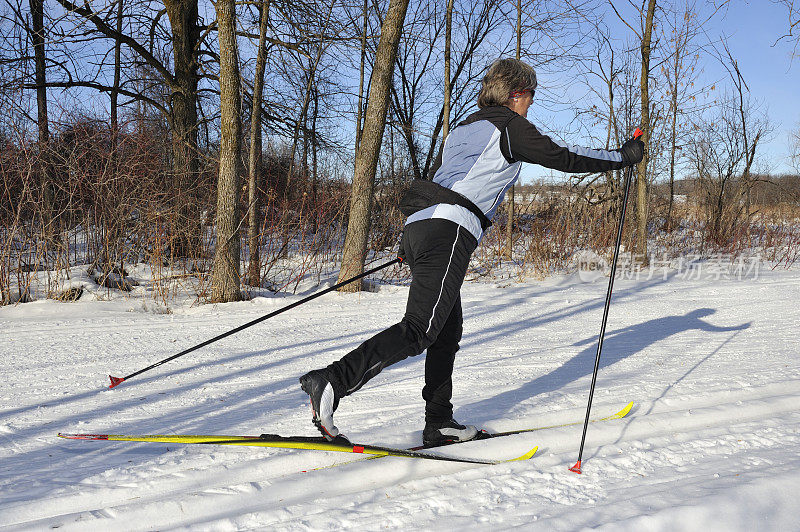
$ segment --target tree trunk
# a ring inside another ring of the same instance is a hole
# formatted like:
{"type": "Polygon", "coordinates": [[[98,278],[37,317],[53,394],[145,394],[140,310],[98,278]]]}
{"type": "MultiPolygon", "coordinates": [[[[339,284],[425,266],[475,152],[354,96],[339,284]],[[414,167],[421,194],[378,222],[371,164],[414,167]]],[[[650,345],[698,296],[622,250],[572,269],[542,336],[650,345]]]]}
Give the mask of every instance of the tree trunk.
{"type": "MultiPolygon", "coordinates": [[[[363,131],[356,159],[351,195],[348,227],[343,252],[339,283],[363,272],[370,223],[373,189],[379,152],[384,131],[395,58],[409,0],[391,0],[382,26],[381,35],[376,54],[363,131]]],[[[361,287],[361,282],[355,282],[344,286],[341,290],[350,292],[359,291],[361,287]]]]}
{"type": "Polygon", "coordinates": [[[671,125],[670,134],[670,165],[669,196],[665,227],[666,231],[672,231],[673,227],[673,218],[674,196],[675,194],[674,185],[677,145],[677,123],[678,111],[679,75],[681,68],[682,47],[681,36],[678,35],[675,50],[674,65],[672,73],[672,80],[670,110],[671,125]]]}
{"type": "Polygon", "coordinates": [[[317,129],[317,120],[319,112],[319,92],[315,87],[314,92],[314,102],[311,128],[313,132],[312,143],[312,190],[311,207],[314,214],[313,220],[313,233],[317,234],[319,217],[317,211],[317,178],[318,174],[317,139],[316,133],[317,129]]]}
{"type": "Polygon", "coordinates": [[[47,110],[46,64],[44,25],[44,0],[29,0],[32,19],[32,29],[31,38],[34,49],[35,75],[37,102],[37,116],[39,143],[46,144],[49,140],[49,126],[47,110]]]}
{"type": "Polygon", "coordinates": [[[51,240],[55,233],[52,220],[54,196],[52,184],[49,175],[50,170],[48,162],[49,122],[47,104],[45,39],[44,26],[44,0],[29,0],[32,20],[32,31],[30,36],[34,49],[35,79],[36,85],[38,138],[39,142],[39,176],[42,195],[42,203],[41,207],[43,236],[47,241],[51,240]]]}
{"type": "MultiPolygon", "coordinates": [[[[308,110],[311,100],[311,95],[317,70],[324,54],[327,48],[327,44],[319,43],[317,46],[316,55],[313,59],[309,57],[309,65],[304,96],[299,115],[295,127],[293,135],[293,141],[287,177],[287,183],[289,183],[294,172],[294,165],[301,125],[303,129],[304,142],[307,135],[306,127],[308,110]]],[[[330,21],[334,4],[331,3],[326,17],[325,26],[327,26],[330,21]]]]}
{"type": "Polygon", "coordinates": [[[303,135],[305,140],[306,135],[305,126],[308,110],[311,100],[311,94],[318,64],[324,52],[324,47],[320,45],[316,58],[309,63],[305,93],[300,112],[294,129],[290,160],[287,175],[287,183],[291,182],[295,168],[295,158],[299,141],[300,133],[300,129],[304,130],[303,135]]]}
{"type": "MultiPolygon", "coordinates": [[[[745,200],[744,213],[748,221],[751,214],[751,192],[753,184],[751,177],[751,168],[755,157],[757,145],[762,134],[762,131],[758,131],[753,140],[752,144],[748,145],[745,139],[745,145],[748,150],[745,154],[745,166],[742,173],[742,181],[745,188],[745,200]]],[[[743,130],[746,126],[746,123],[743,117],[743,130]]]]}
{"type": "MultiPolygon", "coordinates": [[[[118,172],[117,156],[119,131],[118,106],[119,89],[121,84],[121,39],[116,37],[114,49],[114,70],[112,90],[110,92],[110,111],[111,145],[109,160],[109,166],[113,175],[118,172]]],[[[103,209],[101,225],[106,236],[107,245],[103,247],[104,255],[102,260],[103,274],[106,276],[118,259],[120,271],[124,271],[124,267],[122,255],[117,253],[121,229],[119,225],[121,221],[106,209],[103,209]]],[[[116,30],[118,34],[122,34],[123,22],[123,12],[124,0],[118,0],[116,16],[116,30]]],[[[110,190],[104,193],[109,197],[116,197],[116,186],[117,180],[113,179],[110,184],[110,190]]]]}
{"type": "MultiPolygon", "coordinates": [[[[115,39],[114,56],[114,68],[113,89],[110,94],[111,102],[111,112],[112,154],[114,158],[119,125],[118,120],[118,100],[121,77],[121,39],[115,39]]],[[[117,10],[116,31],[121,35],[123,26],[123,10],[124,0],[118,0],[117,10]]]]}
{"type": "Polygon", "coordinates": [[[738,77],[738,83],[736,83],[739,99],[738,103],[741,125],[745,165],[741,178],[745,193],[745,204],[744,211],[747,218],[749,219],[751,207],[750,202],[750,193],[752,186],[750,171],[755,156],[756,146],[761,135],[761,130],[757,133],[751,145],[748,136],[748,119],[744,97],[743,87],[744,83],[738,68],[738,64],[731,58],[738,77]]]}
{"type": "Polygon", "coordinates": [[[414,128],[412,122],[405,120],[402,123],[403,135],[407,145],[412,169],[414,173],[414,179],[423,179],[419,158],[418,147],[414,139],[414,128]]]}
{"type": "Polygon", "coordinates": [[[200,229],[198,216],[192,216],[192,207],[195,207],[198,172],[197,141],[197,130],[198,120],[197,113],[198,65],[196,59],[200,30],[198,26],[198,0],[165,0],[165,5],[172,29],[172,36],[175,89],[171,90],[170,97],[171,109],[172,149],[173,159],[172,164],[175,216],[172,227],[172,250],[175,255],[185,257],[199,246],[200,229]]]}
{"type": "Polygon", "coordinates": [[[248,164],[248,244],[249,254],[248,271],[246,277],[246,284],[257,287],[261,285],[260,272],[260,257],[259,242],[260,204],[258,200],[259,176],[262,155],[261,112],[263,96],[264,77],[266,61],[266,34],[268,26],[270,0],[263,0],[260,9],[260,22],[259,39],[252,99],[250,141],[250,150],[248,164]]]}
{"type": "Polygon", "coordinates": [[[363,95],[364,91],[366,52],[366,46],[368,26],[368,0],[364,0],[363,11],[363,25],[361,39],[361,50],[359,74],[359,85],[356,136],[355,151],[358,152],[362,133],[362,123],[364,107],[363,95]]]}
{"type": "MultiPolygon", "coordinates": [[[[513,226],[515,211],[515,187],[513,184],[508,192],[508,196],[506,204],[507,217],[506,230],[505,259],[512,260],[513,255],[513,226]]],[[[522,5],[521,0],[517,0],[516,52],[516,59],[520,60],[521,56],[522,16],[522,5]]]]}
{"type": "Polygon", "coordinates": [[[671,69],[668,76],[668,81],[670,92],[670,159],[669,198],[665,226],[666,231],[672,231],[674,227],[673,214],[675,190],[675,176],[677,153],[677,135],[679,108],[679,92],[682,80],[688,89],[690,83],[682,79],[684,56],[689,53],[687,46],[689,42],[691,33],[690,24],[690,12],[688,8],[683,17],[685,26],[675,30],[674,45],[671,51],[673,55],[671,69]]]}
{"type": "Polygon", "coordinates": [[[674,184],[677,144],[678,89],[678,80],[677,78],[679,66],[678,57],[676,61],[674,84],[671,101],[671,122],[670,145],[670,168],[669,191],[669,199],[665,227],[666,231],[671,231],[673,227],[674,184]]]}
{"type": "Polygon", "coordinates": [[[443,144],[449,132],[451,97],[452,88],[450,76],[451,64],[451,40],[452,26],[453,0],[448,0],[446,14],[446,26],[444,54],[444,96],[443,115],[442,140],[443,144]]]}
{"type": "Polygon", "coordinates": [[[648,149],[650,141],[649,90],[651,39],[656,0],[649,0],[641,46],[642,63],[640,84],[641,94],[641,110],[642,118],[641,127],[643,134],[641,139],[645,145],[644,159],[638,164],[636,180],[636,219],[637,243],[636,251],[643,266],[648,264],[647,247],[647,220],[648,216],[647,193],[647,183],[648,149]]]}
{"type": "MultiPolygon", "coordinates": [[[[606,81],[607,85],[609,101],[609,114],[606,145],[605,143],[605,149],[611,149],[611,144],[612,134],[615,141],[615,145],[619,146],[619,137],[618,128],[615,117],[614,102],[614,82],[615,78],[614,63],[614,57],[612,53],[609,71],[610,74],[606,81]]],[[[612,198],[616,195],[619,189],[618,185],[619,181],[619,171],[606,171],[606,183],[612,198]]],[[[607,220],[614,218],[618,208],[618,204],[622,204],[622,196],[618,201],[614,200],[609,202],[609,205],[605,213],[607,220]]]]}
{"type": "Polygon", "coordinates": [[[238,228],[238,196],[241,142],[240,97],[240,84],[237,47],[235,31],[236,19],[234,0],[218,0],[215,6],[217,15],[220,55],[221,147],[219,169],[216,225],[217,233],[216,249],[213,268],[211,302],[228,302],[241,300],[239,271],[240,251],[240,240],[238,228]]]}

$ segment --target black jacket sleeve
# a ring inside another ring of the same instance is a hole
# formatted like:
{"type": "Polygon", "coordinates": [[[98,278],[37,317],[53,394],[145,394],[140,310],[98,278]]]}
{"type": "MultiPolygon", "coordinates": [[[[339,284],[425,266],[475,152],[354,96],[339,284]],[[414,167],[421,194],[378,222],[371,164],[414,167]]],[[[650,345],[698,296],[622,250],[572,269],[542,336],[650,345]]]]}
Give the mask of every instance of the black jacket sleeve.
{"type": "Polygon", "coordinates": [[[518,115],[508,122],[506,127],[501,133],[500,145],[503,155],[511,162],[518,161],[537,164],[551,169],[573,173],[598,172],[618,169],[627,166],[623,161],[622,154],[616,150],[593,149],[575,146],[563,146],[556,143],[549,137],[539,132],[535,126],[522,116],[518,115]]]}

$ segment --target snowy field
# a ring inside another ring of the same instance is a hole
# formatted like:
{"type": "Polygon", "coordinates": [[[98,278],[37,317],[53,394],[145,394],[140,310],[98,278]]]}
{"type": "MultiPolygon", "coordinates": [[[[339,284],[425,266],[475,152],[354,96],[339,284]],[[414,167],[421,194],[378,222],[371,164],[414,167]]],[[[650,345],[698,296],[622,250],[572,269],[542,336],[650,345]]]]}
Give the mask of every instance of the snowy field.
{"type": "MultiPolygon", "coordinates": [[[[590,425],[581,476],[567,471],[577,458],[580,425],[449,447],[436,452],[487,458],[508,458],[540,445],[533,460],[486,467],[397,458],[365,460],[346,454],[260,448],[193,446],[62,440],[56,433],[260,434],[315,435],[306,400],[296,379],[307,370],[326,364],[401,317],[407,288],[392,286],[357,295],[330,294],[108,390],[107,374],[125,375],[302,297],[263,297],[237,304],[175,308],[170,315],[137,298],[69,303],[41,301],[0,309],[0,530],[159,530],[188,528],[208,530],[442,529],[609,530],[800,530],[796,501],[800,490],[800,358],[798,354],[800,271],[764,268],[747,280],[670,275],[617,280],[593,411],[597,415],[612,414],[632,399],[637,404],[627,419],[590,425]]],[[[455,371],[456,419],[496,431],[583,420],[606,287],[605,278],[585,283],[576,274],[543,281],[468,282],[463,289],[465,332],[455,371]]],[[[419,444],[423,422],[423,356],[390,367],[353,397],[343,399],[335,418],[340,429],[356,442],[408,447],[419,444]]]]}

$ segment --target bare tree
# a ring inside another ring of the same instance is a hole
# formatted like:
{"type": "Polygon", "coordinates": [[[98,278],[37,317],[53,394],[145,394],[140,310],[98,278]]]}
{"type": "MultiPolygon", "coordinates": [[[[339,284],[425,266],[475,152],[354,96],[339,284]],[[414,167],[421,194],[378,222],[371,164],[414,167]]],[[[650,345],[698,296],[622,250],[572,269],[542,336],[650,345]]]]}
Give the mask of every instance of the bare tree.
{"type": "MultiPolygon", "coordinates": [[[[374,180],[384,130],[396,53],[408,5],[408,0],[391,0],[382,26],[381,35],[376,54],[363,131],[356,159],[351,195],[348,227],[342,257],[342,264],[339,276],[339,283],[363,272],[370,221],[374,180]]],[[[362,283],[351,283],[342,287],[342,291],[359,291],[362,283]]]]}
{"type": "Polygon", "coordinates": [[[787,33],[781,36],[778,40],[787,40],[793,44],[792,57],[796,57],[798,54],[798,47],[800,47],[800,7],[796,2],[796,0],[773,0],[787,7],[788,11],[787,16],[787,33]]]}
{"type": "Polygon", "coordinates": [[[751,169],[755,156],[757,144],[766,131],[766,122],[757,123],[754,130],[750,121],[754,121],[752,105],[749,101],[749,90],[739,67],[738,61],[734,58],[728,46],[727,41],[722,41],[728,61],[724,63],[733,83],[735,103],[739,120],[737,129],[740,133],[742,146],[744,154],[744,165],[741,175],[741,185],[743,189],[745,198],[744,215],[749,218],[750,214],[752,185],[751,178],[751,169]]]}
{"type": "MultiPolygon", "coordinates": [[[[436,9],[436,4],[415,4],[413,13],[409,15],[397,54],[396,79],[392,87],[392,113],[406,146],[414,176],[418,179],[427,179],[436,154],[444,122],[444,105],[440,89],[443,80],[439,75],[439,51],[444,19],[436,9]]],[[[454,5],[453,16],[457,19],[453,26],[457,34],[453,41],[459,45],[455,51],[451,49],[450,97],[447,101],[449,106],[449,123],[457,122],[467,109],[473,105],[477,81],[484,71],[487,61],[477,53],[484,41],[500,23],[497,13],[497,4],[491,0],[471,2],[461,6],[454,5]]]]}
{"type": "Polygon", "coordinates": [[[668,137],[669,147],[669,197],[664,229],[670,231],[674,225],[673,214],[675,190],[675,176],[677,165],[678,153],[683,144],[680,140],[687,132],[684,127],[682,131],[679,118],[687,112],[687,108],[696,98],[698,92],[694,87],[699,74],[698,64],[699,56],[699,48],[694,42],[702,28],[693,4],[685,6],[683,13],[675,11],[671,20],[667,42],[669,55],[662,66],[662,73],[667,83],[669,101],[668,120],[670,121],[668,137]]]}
{"type": "Polygon", "coordinates": [[[174,72],[172,79],[171,102],[171,127],[173,146],[173,154],[174,184],[175,190],[189,190],[189,198],[178,196],[178,201],[185,202],[177,206],[177,219],[175,252],[179,256],[184,256],[197,247],[199,238],[199,222],[190,215],[190,204],[186,199],[193,200],[198,170],[197,140],[198,128],[198,103],[200,30],[198,16],[198,0],[165,0],[165,5],[172,29],[173,62],[174,72]]]}
{"type": "Polygon", "coordinates": [[[44,235],[50,240],[55,230],[52,226],[53,200],[53,189],[50,177],[50,169],[47,163],[47,146],[50,138],[47,98],[46,71],[45,31],[44,22],[44,0],[29,0],[31,15],[30,37],[34,50],[34,62],[37,108],[37,116],[40,162],[38,170],[40,186],[42,193],[42,206],[41,210],[44,235]]]}
{"type": "Polygon", "coordinates": [[[452,28],[453,0],[448,0],[445,16],[445,33],[444,56],[444,90],[443,113],[442,142],[444,142],[449,132],[450,126],[450,103],[452,90],[452,86],[450,77],[451,73],[451,48],[452,28]]]}
{"type": "MultiPolygon", "coordinates": [[[[582,0],[565,4],[555,1],[516,0],[510,12],[513,16],[515,58],[526,60],[536,68],[542,70],[562,67],[578,58],[575,49],[582,40],[583,29],[578,25],[589,18],[595,5],[582,0]],[[523,49],[523,38],[536,44],[530,49],[523,49]]],[[[516,196],[517,184],[509,189],[504,206],[507,215],[503,247],[501,253],[509,260],[513,259],[514,236],[514,223],[516,215],[516,196]]]]}
{"type": "Polygon", "coordinates": [[[264,80],[267,56],[266,49],[266,37],[269,21],[270,0],[263,0],[259,6],[259,36],[252,96],[250,128],[250,149],[248,163],[248,240],[249,259],[246,283],[252,286],[260,286],[260,263],[259,220],[260,204],[258,200],[259,176],[262,153],[262,139],[261,120],[264,80]]]}
{"type": "Polygon", "coordinates": [[[31,15],[30,37],[34,50],[34,62],[36,90],[38,135],[40,144],[45,145],[49,140],[49,125],[47,105],[46,64],[44,15],[44,0],[29,0],[31,15]]]}
{"type": "Polygon", "coordinates": [[[363,9],[363,24],[360,40],[359,86],[358,93],[356,128],[356,134],[355,151],[358,152],[361,138],[364,106],[365,72],[367,48],[367,35],[369,23],[369,9],[368,0],[364,0],[363,9]]]}
{"type": "MultiPolygon", "coordinates": [[[[197,217],[191,215],[190,211],[198,174],[198,153],[197,149],[198,111],[199,57],[202,53],[198,8],[198,0],[165,0],[165,12],[170,20],[173,72],[154,53],[153,46],[146,46],[130,35],[123,34],[107,23],[105,12],[94,11],[88,3],[80,6],[68,0],[57,0],[68,12],[77,14],[93,25],[96,32],[106,38],[123,43],[139,57],[169,88],[169,99],[166,106],[141,94],[108,86],[94,80],[71,80],[46,84],[59,87],[87,87],[106,92],[114,92],[147,102],[162,111],[169,121],[172,141],[173,190],[184,193],[175,195],[174,207],[176,214],[172,220],[173,252],[179,256],[185,256],[199,244],[199,223],[197,217]]],[[[157,25],[162,14],[157,14],[152,23],[153,28],[157,25]]]]}
{"type": "Polygon", "coordinates": [[[641,127],[643,131],[642,140],[646,147],[643,159],[637,167],[636,196],[637,251],[643,263],[648,263],[647,251],[648,187],[648,180],[647,169],[649,156],[647,148],[650,144],[650,140],[652,135],[650,117],[650,100],[649,93],[651,40],[656,4],[656,0],[649,0],[642,33],[641,46],[642,62],[640,88],[641,98],[641,127]]]}
{"type": "Polygon", "coordinates": [[[645,145],[644,157],[637,167],[636,186],[636,252],[644,265],[648,264],[647,247],[648,191],[648,165],[650,157],[649,152],[652,131],[650,117],[650,81],[651,73],[650,69],[652,36],[656,7],[656,0],[647,0],[647,5],[639,8],[640,28],[636,29],[627,22],[625,18],[620,15],[613,3],[609,3],[621,21],[630,28],[640,41],[641,63],[640,88],[641,106],[641,128],[643,132],[641,139],[645,145]]]}
{"type": "MultiPolygon", "coordinates": [[[[430,89],[430,72],[434,70],[437,58],[436,43],[442,32],[445,21],[441,18],[437,3],[416,3],[408,15],[398,48],[396,69],[397,77],[391,88],[392,104],[392,111],[401,134],[406,143],[415,179],[421,179],[426,175],[421,161],[423,150],[420,146],[417,130],[421,127],[417,122],[425,104],[434,99],[437,101],[436,107],[440,107],[440,94],[437,83],[433,91],[425,89],[430,89]]],[[[448,106],[451,99],[447,99],[448,106]]]]}
{"type": "MultiPolygon", "coordinates": [[[[633,62],[632,54],[622,50],[617,50],[613,42],[609,28],[603,24],[603,20],[591,20],[594,29],[592,39],[594,45],[592,50],[582,62],[581,70],[585,79],[585,85],[594,96],[590,101],[591,107],[579,110],[579,115],[587,115],[593,123],[604,124],[604,145],[606,150],[621,145],[620,139],[624,132],[631,129],[631,117],[634,100],[638,101],[638,91],[633,89],[639,83],[631,83],[633,62]]],[[[587,176],[576,183],[582,186],[582,193],[587,200],[594,204],[607,204],[604,213],[607,217],[614,218],[622,198],[619,188],[620,181],[620,171],[607,171],[603,175],[587,176]],[[604,177],[605,186],[597,186],[597,182],[604,177]]]]}
{"type": "Polygon", "coordinates": [[[238,46],[236,39],[236,13],[234,0],[218,0],[215,5],[218,29],[220,69],[221,121],[221,145],[217,195],[218,193],[216,223],[217,241],[214,259],[211,293],[211,302],[229,302],[241,299],[239,270],[240,252],[240,238],[238,228],[238,195],[241,158],[241,127],[240,110],[241,106],[238,46]]]}
{"type": "MultiPolygon", "coordinates": [[[[291,179],[293,173],[298,143],[301,131],[303,129],[304,139],[307,137],[304,125],[306,121],[312,98],[313,89],[320,64],[329,44],[321,41],[312,44],[310,50],[305,54],[308,58],[308,65],[304,67],[305,86],[300,111],[296,120],[292,140],[291,156],[287,179],[291,179]]],[[[327,13],[325,17],[320,20],[321,26],[320,30],[323,31],[330,23],[333,10],[335,6],[335,2],[331,1],[328,5],[327,13]]]]}
{"type": "MultiPolygon", "coordinates": [[[[512,185],[508,192],[505,208],[507,213],[506,234],[506,240],[504,249],[506,258],[511,261],[513,257],[513,229],[515,213],[515,191],[516,187],[512,185]]],[[[516,7],[516,49],[515,58],[519,61],[521,57],[522,29],[522,0],[516,0],[516,7]]]]}
{"type": "Polygon", "coordinates": [[[764,115],[752,102],[746,94],[740,96],[738,89],[726,93],[713,109],[713,114],[697,124],[697,136],[691,146],[690,158],[696,172],[700,186],[700,202],[705,212],[707,238],[717,245],[727,245],[748,217],[746,199],[747,191],[751,185],[750,172],[755,159],[758,144],[768,130],[768,124],[764,115]]]}
{"type": "Polygon", "coordinates": [[[121,55],[122,49],[122,42],[119,37],[122,33],[124,19],[123,14],[124,0],[117,0],[116,27],[116,31],[117,35],[114,40],[114,72],[112,89],[110,93],[110,115],[112,134],[112,154],[116,146],[116,141],[118,136],[119,128],[118,109],[119,111],[119,91],[121,84],[121,79],[122,59],[121,55]]]}

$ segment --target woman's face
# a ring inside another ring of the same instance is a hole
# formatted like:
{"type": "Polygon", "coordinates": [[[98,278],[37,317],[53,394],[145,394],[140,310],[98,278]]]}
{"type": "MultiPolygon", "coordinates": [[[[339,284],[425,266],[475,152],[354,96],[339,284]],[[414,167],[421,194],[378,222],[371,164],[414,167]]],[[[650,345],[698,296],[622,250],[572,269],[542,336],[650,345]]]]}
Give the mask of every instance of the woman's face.
{"type": "Polygon", "coordinates": [[[505,105],[513,111],[526,118],[528,109],[532,103],[533,97],[533,91],[525,91],[520,95],[509,99],[509,102],[505,105]]]}

